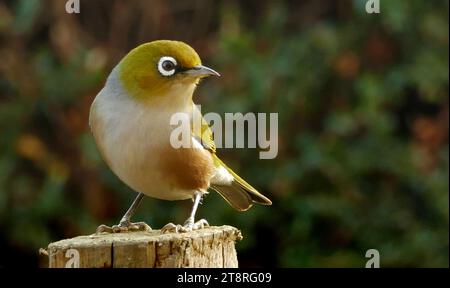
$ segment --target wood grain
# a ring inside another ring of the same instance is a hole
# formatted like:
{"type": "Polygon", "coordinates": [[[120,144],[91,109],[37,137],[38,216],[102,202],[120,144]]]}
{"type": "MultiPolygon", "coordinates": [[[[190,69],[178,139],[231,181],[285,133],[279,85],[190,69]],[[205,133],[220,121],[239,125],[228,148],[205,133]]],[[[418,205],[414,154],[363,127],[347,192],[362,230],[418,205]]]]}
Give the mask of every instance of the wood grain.
{"type": "Polygon", "coordinates": [[[81,236],[52,243],[48,245],[49,268],[62,268],[66,267],[81,268],[175,268],[199,267],[228,268],[239,267],[235,247],[235,242],[242,239],[241,231],[228,225],[219,227],[210,227],[186,233],[172,233],[162,234],[160,230],[155,230],[147,232],[135,232],[111,234],[104,233],[81,236]]]}

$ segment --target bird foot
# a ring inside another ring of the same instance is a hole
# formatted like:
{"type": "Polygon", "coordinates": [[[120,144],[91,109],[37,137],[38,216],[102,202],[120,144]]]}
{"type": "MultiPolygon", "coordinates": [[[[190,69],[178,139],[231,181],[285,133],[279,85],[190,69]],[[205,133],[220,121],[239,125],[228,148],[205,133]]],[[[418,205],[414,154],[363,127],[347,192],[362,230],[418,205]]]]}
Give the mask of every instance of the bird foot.
{"type": "Polygon", "coordinates": [[[161,230],[162,233],[181,233],[190,232],[190,231],[202,229],[206,227],[209,227],[209,223],[204,219],[202,219],[196,222],[192,221],[194,220],[190,218],[182,225],[178,224],[178,225],[171,223],[166,224],[161,230]]]}
{"type": "Polygon", "coordinates": [[[147,231],[151,231],[152,229],[149,225],[144,222],[139,222],[133,223],[128,221],[124,221],[117,224],[119,225],[107,226],[102,224],[97,228],[96,233],[119,233],[130,232],[143,231],[143,232],[147,231]]]}

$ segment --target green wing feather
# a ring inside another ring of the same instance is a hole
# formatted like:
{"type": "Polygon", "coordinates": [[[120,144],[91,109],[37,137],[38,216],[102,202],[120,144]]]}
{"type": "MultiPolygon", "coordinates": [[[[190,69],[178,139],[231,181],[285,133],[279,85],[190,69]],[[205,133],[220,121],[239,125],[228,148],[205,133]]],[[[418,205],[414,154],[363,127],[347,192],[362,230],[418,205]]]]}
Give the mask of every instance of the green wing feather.
{"type": "Polygon", "coordinates": [[[194,106],[193,111],[193,117],[192,121],[195,121],[195,119],[201,123],[200,127],[197,126],[199,125],[192,125],[191,124],[193,137],[201,143],[204,148],[208,150],[214,154],[216,152],[216,148],[215,143],[213,138],[213,134],[208,124],[204,118],[202,117],[201,112],[196,108],[198,107],[194,106]]]}
{"type": "Polygon", "coordinates": [[[193,137],[199,141],[205,149],[209,151],[212,155],[214,163],[217,168],[223,167],[234,177],[234,181],[229,185],[223,185],[211,184],[211,188],[217,191],[231,206],[240,211],[244,211],[250,208],[254,202],[265,205],[271,205],[272,201],[260,193],[238,175],[222,161],[220,159],[216,154],[216,148],[213,137],[213,134],[209,126],[202,116],[199,110],[194,106],[194,110],[193,117],[201,117],[201,126],[196,128],[194,124],[192,129],[193,137]]]}

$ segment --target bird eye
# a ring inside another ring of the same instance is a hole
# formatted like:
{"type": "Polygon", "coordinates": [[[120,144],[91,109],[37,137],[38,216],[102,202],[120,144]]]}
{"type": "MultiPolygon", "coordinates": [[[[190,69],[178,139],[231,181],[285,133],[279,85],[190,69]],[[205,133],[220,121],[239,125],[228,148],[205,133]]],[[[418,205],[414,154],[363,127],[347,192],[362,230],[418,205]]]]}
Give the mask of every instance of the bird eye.
{"type": "Polygon", "coordinates": [[[170,71],[174,69],[175,68],[175,64],[169,60],[167,60],[162,63],[162,68],[166,71],[170,71]]]}
{"type": "Polygon", "coordinates": [[[175,72],[177,64],[177,62],[174,58],[167,56],[163,56],[165,57],[161,57],[158,63],[158,70],[162,76],[172,76],[175,72]]]}

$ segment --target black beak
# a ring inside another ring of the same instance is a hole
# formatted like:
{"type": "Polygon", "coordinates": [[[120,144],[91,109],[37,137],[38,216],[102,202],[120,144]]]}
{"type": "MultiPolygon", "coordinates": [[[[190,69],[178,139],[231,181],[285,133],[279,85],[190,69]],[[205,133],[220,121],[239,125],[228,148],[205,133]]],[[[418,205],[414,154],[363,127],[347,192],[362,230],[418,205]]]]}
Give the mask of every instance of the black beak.
{"type": "Polygon", "coordinates": [[[201,65],[199,65],[184,71],[183,73],[186,74],[202,78],[204,77],[215,76],[220,76],[220,74],[214,70],[208,67],[201,65]]]}

